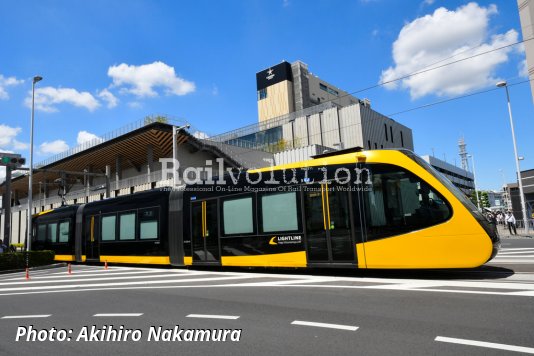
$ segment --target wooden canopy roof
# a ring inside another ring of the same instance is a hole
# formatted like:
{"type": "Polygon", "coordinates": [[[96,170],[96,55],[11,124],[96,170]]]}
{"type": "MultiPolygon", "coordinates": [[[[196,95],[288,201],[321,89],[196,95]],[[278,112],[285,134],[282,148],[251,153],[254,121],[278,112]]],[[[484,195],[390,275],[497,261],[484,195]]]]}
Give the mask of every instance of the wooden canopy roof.
{"type": "MultiPolygon", "coordinates": [[[[107,165],[111,166],[112,172],[115,171],[116,158],[120,155],[122,168],[134,167],[138,169],[147,163],[147,146],[152,145],[153,162],[158,162],[159,158],[172,157],[172,125],[155,122],[110,140],[101,143],[79,152],[73,154],[50,164],[37,168],[53,170],[82,172],[89,167],[93,173],[104,173],[107,165]]],[[[224,159],[228,166],[238,167],[239,165],[236,161],[217,148],[197,139],[184,130],[180,130],[177,135],[177,145],[188,145],[191,153],[201,150],[207,150],[224,159]]],[[[27,196],[28,186],[28,176],[24,175],[12,179],[11,184],[12,192],[17,191],[19,199],[27,196]]],[[[36,186],[41,182],[51,182],[60,177],[60,173],[34,171],[33,178],[34,192],[37,191],[36,186]]],[[[0,185],[0,191],[3,195],[5,188],[5,182],[0,185]]]]}

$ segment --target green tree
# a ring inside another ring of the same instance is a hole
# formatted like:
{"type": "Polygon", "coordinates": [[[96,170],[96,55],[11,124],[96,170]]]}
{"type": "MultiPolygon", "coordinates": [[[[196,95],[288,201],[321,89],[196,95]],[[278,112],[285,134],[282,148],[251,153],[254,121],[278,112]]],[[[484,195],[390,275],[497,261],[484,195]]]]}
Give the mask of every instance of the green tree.
{"type": "Polygon", "coordinates": [[[147,125],[155,122],[162,123],[168,123],[168,118],[164,116],[160,115],[147,115],[144,119],[144,124],[147,125]]]}
{"type": "MultiPolygon", "coordinates": [[[[483,208],[489,208],[490,206],[489,198],[488,193],[487,191],[477,191],[480,202],[480,207],[483,208]]],[[[474,189],[471,194],[470,198],[474,205],[477,205],[477,199],[474,189]]]]}

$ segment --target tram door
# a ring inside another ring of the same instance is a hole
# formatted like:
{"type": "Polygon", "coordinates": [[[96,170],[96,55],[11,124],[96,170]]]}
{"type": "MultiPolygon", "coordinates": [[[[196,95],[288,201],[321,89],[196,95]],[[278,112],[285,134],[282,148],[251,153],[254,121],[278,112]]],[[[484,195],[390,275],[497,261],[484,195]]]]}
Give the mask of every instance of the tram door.
{"type": "Polygon", "coordinates": [[[85,252],[87,260],[99,260],[99,243],[98,232],[100,231],[99,226],[99,220],[97,216],[91,216],[86,218],[86,232],[85,236],[86,236],[85,252]]]}
{"type": "Polygon", "coordinates": [[[192,237],[193,259],[193,263],[219,262],[220,258],[218,235],[217,212],[217,200],[208,200],[204,201],[193,202],[191,207],[192,217],[192,237]]]}
{"type": "Polygon", "coordinates": [[[351,229],[351,218],[349,194],[346,190],[338,189],[343,186],[328,183],[330,184],[325,184],[306,186],[304,193],[304,199],[306,223],[307,248],[308,260],[311,263],[356,263],[355,256],[355,244],[353,243],[351,229]]]}

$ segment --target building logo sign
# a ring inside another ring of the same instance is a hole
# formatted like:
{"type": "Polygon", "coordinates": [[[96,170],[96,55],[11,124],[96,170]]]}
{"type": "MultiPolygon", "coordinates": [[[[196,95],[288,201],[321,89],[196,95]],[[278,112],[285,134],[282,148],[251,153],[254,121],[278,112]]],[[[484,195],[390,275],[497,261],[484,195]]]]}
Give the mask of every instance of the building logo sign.
{"type": "Polygon", "coordinates": [[[301,234],[296,236],[274,236],[270,239],[269,244],[270,245],[276,245],[295,244],[299,244],[302,242],[302,238],[301,234]]]}
{"type": "Polygon", "coordinates": [[[275,75],[273,72],[273,69],[271,68],[270,67],[267,73],[266,79],[269,80],[273,79],[275,75]]]}

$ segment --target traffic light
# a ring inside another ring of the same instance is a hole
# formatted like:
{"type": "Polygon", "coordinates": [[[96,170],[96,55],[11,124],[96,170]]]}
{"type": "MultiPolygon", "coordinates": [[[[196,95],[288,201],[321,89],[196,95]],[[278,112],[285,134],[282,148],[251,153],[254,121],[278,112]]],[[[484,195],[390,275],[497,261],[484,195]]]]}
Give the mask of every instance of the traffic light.
{"type": "Polygon", "coordinates": [[[13,168],[19,168],[23,165],[25,164],[25,158],[22,158],[21,155],[17,154],[5,153],[0,153],[0,166],[9,166],[13,168]]]}

